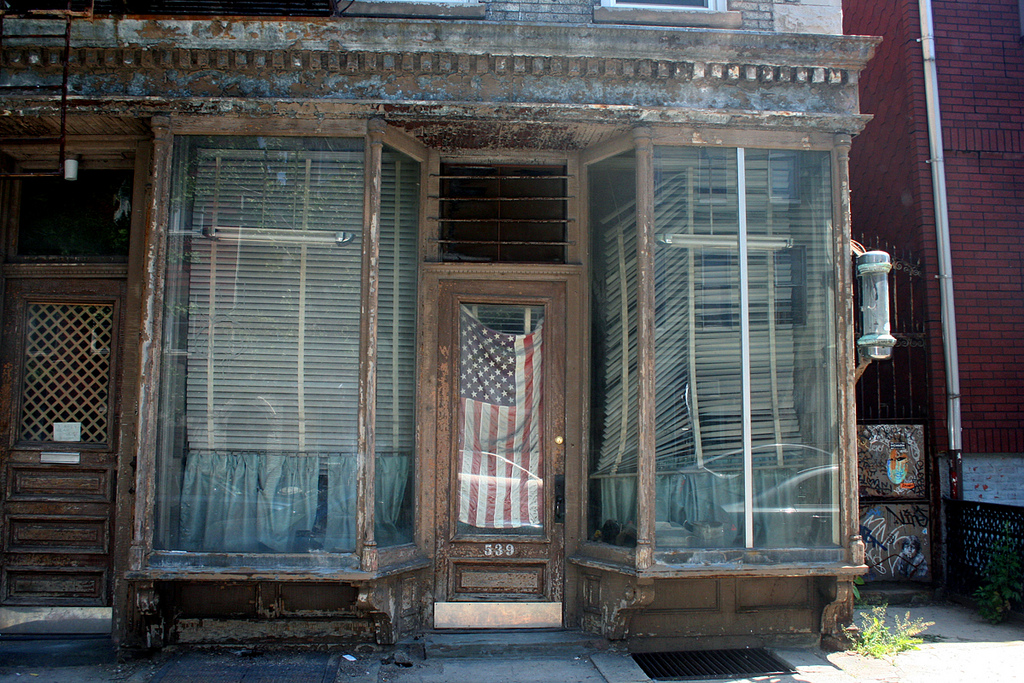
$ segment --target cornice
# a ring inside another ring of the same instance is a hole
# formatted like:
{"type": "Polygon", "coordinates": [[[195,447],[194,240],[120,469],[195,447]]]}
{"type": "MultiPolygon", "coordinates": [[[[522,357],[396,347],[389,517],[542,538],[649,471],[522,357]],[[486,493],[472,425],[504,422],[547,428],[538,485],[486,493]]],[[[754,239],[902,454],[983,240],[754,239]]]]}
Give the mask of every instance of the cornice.
{"type": "MultiPolygon", "coordinates": [[[[781,64],[753,59],[743,61],[701,60],[688,61],[621,57],[558,57],[524,54],[472,54],[451,52],[369,51],[322,51],[306,49],[268,50],[185,48],[85,48],[72,49],[70,60],[73,75],[122,70],[173,70],[179,73],[222,71],[253,76],[292,73],[351,76],[424,75],[446,75],[516,77],[561,77],[600,80],[701,82],[731,84],[756,84],[763,87],[791,84],[827,87],[841,87],[857,83],[859,71],[823,65],[781,64]]],[[[2,54],[3,66],[13,74],[22,71],[57,74],[62,70],[62,47],[6,46],[2,54]]]]}

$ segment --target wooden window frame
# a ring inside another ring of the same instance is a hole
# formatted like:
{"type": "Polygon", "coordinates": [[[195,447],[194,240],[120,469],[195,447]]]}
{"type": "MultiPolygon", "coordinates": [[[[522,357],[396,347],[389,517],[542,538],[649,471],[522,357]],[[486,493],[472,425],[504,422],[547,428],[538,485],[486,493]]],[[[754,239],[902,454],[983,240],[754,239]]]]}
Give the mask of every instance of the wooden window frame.
{"type": "MultiPolygon", "coordinates": [[[[354,553],[331,553],[337,560],[328,575],[335,579],[367,579],[390,567],[418,568],[427,565],[424,549],[418,542],[378,549],[374,533],[375,447],[376,344],[380,246],[382,152],[385,145],[420,163],[420,231],[422,235],[427,152],[423,144],[378,120],[320,122],[274,119],[257,123],[246,119],[178,116],[154,118],[154,188],[156,209],[150,219],[146,257],[147,294],[144,301],[145,321],[151,332],[142,343],[142,374],[151,379],[140,388],[141,409],[137,450],[135,521],[128,569],[132,578],[147,579],[222,578],[226,572],[251,577],[261,574],[255,567],[273,567],[274,575],[283,580],[305,580],[324,577],[320,559],[291,554],[209,553],[154,550],[154,526],[141,520],[153,520],[157,495],[157,439],[159,418],[160,378],[164,322],[162,313],[167,271],[166,261],[175,137],[196,135],[353,138],[364,139],[364,181],[361,271],[361,309],[368,312],[360,323],[358,447],[359,471],[357,483],[356,547],[354,553]]],[[[415,538],[421,536],[416,513],[415,538]]]]}
{"type": "MultiPolygon", "coordinates": [[[[849,204],[842,194],[848,185],[848,136],[815,133],[777,132],[767,134],[759,131],[656,126],[634,130],[632,136],[623,136],[582,152],[581,159],[582,187],[586,187],[586,172],[592,164],[632,149],[637,156],[638,314],[639,381],[640,387],[637,542],[635,549],[625,549],[587,540],[581,546],[582,554],[573,561],[580,566],[606,569],[617,564],[624,571],[654,577],[713,575],[735,572],[758,573],[762,569],[740,562],[710,570],[697,565],[678,564],[670,551],[654,551],[655,490],[654,391],[653,340],[654,292],[653,269],[654,238],[653,155],[655,146],[722,146],[738,149],[762,149],[786,151],[825,151],[830,153],[832,222],[834,338],[837,349],[832,359],[837,386],[834,392],[837,428],[838,552],[822,552],[785,548],[768,550],[776,564],[768,565],[773,573],[803,575],[809,571],[804,563],[813,558],[822,563],[816,570],[827,575],[857,563],[856,496],[856,451],[852,383],[848,383],[853,331],[841,323],[849,319],[852,295],[849,218],[841,209],[849,204]]],[[[765,549],[752,548],[748,537],[747,549],[739,550],[759,558],[765,549]]],[[[747,492],[744,509],[749,517],[751,494],[747,492]]],[[[584,453],[590,458],[589,444],[585,444],[584,453]]],[[[749,355],[749,346],[744,344],[744,355],[749,355]]],[[[589,475],[582,480],[590,487],[589,475]]],[[[740,255],[745,260],[745,248],[740,255]]]]}

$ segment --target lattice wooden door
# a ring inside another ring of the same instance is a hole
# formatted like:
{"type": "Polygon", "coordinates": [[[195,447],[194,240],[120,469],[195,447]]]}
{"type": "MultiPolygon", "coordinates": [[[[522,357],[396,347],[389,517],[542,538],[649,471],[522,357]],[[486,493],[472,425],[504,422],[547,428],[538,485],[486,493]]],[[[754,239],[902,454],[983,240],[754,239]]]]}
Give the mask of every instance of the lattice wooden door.
{"type": "Polygon", "coordinates": [[[123,283],[105,280],[55,281],[38,279],[9,282],[5,298],[3,336],[3,447],[0,457],[2,485],[2,560],[0,570],[0,605],[110,606],[111,562],[117,447],[118,351],[123,283]]]}

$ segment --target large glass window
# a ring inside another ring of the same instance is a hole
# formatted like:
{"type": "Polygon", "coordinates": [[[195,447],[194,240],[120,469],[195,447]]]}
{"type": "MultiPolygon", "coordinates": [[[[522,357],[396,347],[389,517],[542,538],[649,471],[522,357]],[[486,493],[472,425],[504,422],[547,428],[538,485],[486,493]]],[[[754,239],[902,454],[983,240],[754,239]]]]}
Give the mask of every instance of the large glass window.
{"type": "MultiPolygon", "coordinates": [[[[356,548],[362,256],[365,152],[361,140],[192,136],[176,139],[165,287],[158,454],[158,496],[155,547],[166,550],[281,553],[350,552],[356,548]]],[[[382,396],[377,425],[377,521],[384,545],[411,539],[410,494],[414,333],[417,169],[414,161],[386,150],[383,162],[380,260],[378,393],[382,396]]]]}
{"type": "Polygon", "coordinates": [[[375,536],[379,547],[413,542],[413,469],[415,438],[415,421],[414,417],[416,358],[415,342],[417,294],[418,232],[420,169],[418,162],[398,152],[385,148],[382,160],[382,177],[379,312],[377,355],[377,390],[375,439],[377,455],[375,478],[376,487],[375,536]]]}
{"type": "Polygon", "coordinates": [[[815,547],[835,544],[838,506],[835,491],[838,435],[835,411],[832,225],[829,154],[812,152],[661,147],[655,151],[655,356],[657,411],[656,438],[656,543],[659,548],[700,547],[815,547]]]}
{"type": "Polygon", "coordinates": [[[591,389],[589,534],[592,540],[623,546],[634,546],[637,538],[638,390],[637,305],[636,159],[634,152],[627,152],[593,164],[589,169],[589,183],[591,235],[591,389]]]}
{"type": "Polygon", "coordinates": [[[650,347],[638,348],[636,310],[644,283],[638,283],[636,156],[631,151],[590,165],[592,345],[590,538],[625,546],[636,540],[637,462],[643,458],[654,458],[655,543],[659,549],[824,547],[838,544],[835,299],[830,154],[823,152],[687,147],[654,147],[652,177],[638,182],[653,182],[654,283],[654,339],[650,347]],[[639,370],[645,359],[654,361],[655,423],[638,424],[639,370]],[[654,429],[655,453],[638,453],[639,431],[654,429]]]}

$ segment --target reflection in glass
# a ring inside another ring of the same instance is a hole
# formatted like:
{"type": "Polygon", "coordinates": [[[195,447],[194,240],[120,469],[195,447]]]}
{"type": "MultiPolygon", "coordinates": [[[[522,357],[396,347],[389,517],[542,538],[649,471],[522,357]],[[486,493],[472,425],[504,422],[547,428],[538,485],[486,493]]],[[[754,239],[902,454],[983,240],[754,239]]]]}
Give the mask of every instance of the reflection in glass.
{"type": "Polygon", "coordinates": [[[460,310],[459,409],[459,435],[456,502],[459,534],[540,534],[543,529],[543,455],[541,446],[543,366],[543,306],[463,305],[460,310]]]}
{"type": "Polygon", "coordinates": [[[301,553],[321,550],[350,552],[355,549],[361,256],[363,212],[363,152],[360,140],[186,137],[177,139],[167,261],[158,454],[158,495],[155,546],[160,549],[219,552],[301,553]]]}
{"type": "Polygon", "coordinates": [[[744,464],[751,464],[754,547],[821,547],[837,543],[836,489],[837,435],[834,389],[833,277],[829,159],[828,153],[746,150],[743,186],[739,185],[736,149],[660,148],[655,155],[656,439],[656,543],[660,548],[745,547],[744,464]],[[739,192],[746,194],[746,263],[740,260],[739,192]],[[743,383],[750,389],[750,424],[743,415],[743,383]],[[741,305],[741,275],[747,278],[748,303],[745,312],[741,305]],[[749,373],[745,379],[742,362],[743,344],[749,351],[749,373]],[[743,340],[743,314],[749,317],[749,337],[743,340]],[[744,431],[750,434],[751,450],[745,453],[744,431]]]}
{"type": "Polygon", "coordinates": [[[419,204],[419,162],[386,147],[382,156],[381,233],[378,302],[377,388],[375,441],[377,454],[375,473],[375,539],[380,547],[412,542],[414,525],[413,512],[413,457],[415,442],[415,407],[417,264],[417,247],[419,204]]]}
{"type": "Polygon", "coordinates": [[[621,546],[634,546],[636,542],[638,435],[637,292],[636,158],[632,151],[591,164],[588,170],[590,206],[591,256],[591,375],[590,478],[588,519],[590,540],[621,546]]]}

